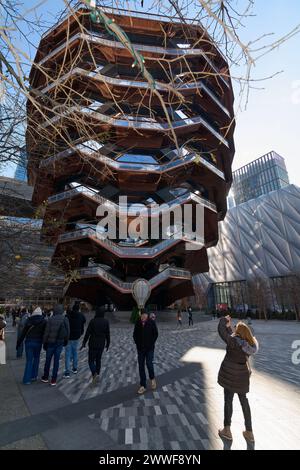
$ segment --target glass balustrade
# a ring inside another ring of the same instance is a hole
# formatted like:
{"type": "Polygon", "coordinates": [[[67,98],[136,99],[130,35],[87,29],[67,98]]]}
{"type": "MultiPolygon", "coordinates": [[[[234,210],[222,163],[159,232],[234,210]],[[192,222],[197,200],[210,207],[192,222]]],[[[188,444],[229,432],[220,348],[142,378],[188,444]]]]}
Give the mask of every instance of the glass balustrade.
{"type": "Polygon", "coordinates": [[[122,115],[123,119],[109,116],[100,112],[96,109],[87,106],[83,107],[72,106],[63,113],[54,117],[40,125],[41,128],[47,128],[62,118],[74,113],[92,114],[94,119],[119,127],[129,127],[167,132],[172,129],[200,124],[208,130],[218,141],[223,143],[228,149],[229,147],[228,141],[200,115],[178,120],[172,121],[171,128],[168,122],[158,122],[151,118],[132,116],[124,114],[122,115]]]}
{"type": "Polygon", "coordinates": [[[63,192],[49,197],[47,201],[50,204],[66,199],[71,198],[76,195],[83,194],[93,199],[99,203],[111,208],[118,213],[123,212],[130,216],[135,216],[140,211],[139,215],[153,217],[158,216],[163,213],[170,210],[175,207],[193,201],[217,213],[216,205],[215,204],[192,192],[188,192],[174,199],[156,207],[148,207],[143,204],[117,204],[101,196],[95,191],[82,185],[75,188],[63,192]]]}
{"type": "MultiPolygon", "coordinates": [[[[125,87],[149,88],[149,85],[147,81],[139,81],[131,79],[124,79],[110,76],[99,73],[104,66],[101,66],[91,71],[87,71],[79,67],[76,67],[71,71],[61,77],[53,83],[45,87],[41,91],[41,93],[46,93],[55,88],[64,82],[69,78],[77,75],[91,77],[96,80],[114,85],[125,87]]],[[[194,80],[185,84],[182,80],[173,87],[180,92],[188,89],[203,89],[228,117],[230,117],[230,113],[213,91],[201,80],[194,80]]],[[[168,90],[167,85],[160,81],[156,84],[156,88],[160,91],[168,90]]],[[[175,79],[180,78],[178,75],[175,79]]],[[[169,86],[173,86],[171,82],[169,86]]]]}
{"type": "MultiPolygon", "coordinates": [[[[187,234],[177,232],[176,237],[172,236],[169,238],[157,243],[156,245],[149,247],[136,247],[138,246],[130,247],[121,246],[117,243],[112,241],[107,238],[101,237],[101,234],[96,234],[96,229],[88,228],[85,228],[77,230],[71,232],[67,232],[59,236],[59,242],[63,242],[87,237],[92,237],[98,242],[103,245],[111,248],[113,252],[121,256],[129,256],[152,257],[166,249],[177,244],[181,241],[191,242],[197,244],[201,246],[204,245],[204,240],[191,240],[187,234]],[[180,238],[177,237],[180,235],[180,238]]],[[[143,242],[147,242],[144,239],[143,242]]]]}
{"type": "MultiPolygon", "coordinates": [[[[133,283],[127,282],[122,281],[112,274],[108,272],[104,269],[99,267],[90,267],[86,268],[80,268],[77,273],[82,277],[98,276],[105,280],[107,280],[122,289],[131,293],[133,283]]],[[[149,284],[153,287],[158,284],[171,277],[177,277],[185,279],[191,279],[191,273],[186,270],[174,268],[166,268],[166,269],[149,280],[149,284]]]]}
{"type": "Polygon", "coordinates": [[[58,154],[41,161],[40,167],[46,167],[51,164],[67,157],[79,151],[90,155],[95,154],[98,161],[108,165],[113,168],[125,170],[140,171],[160,172],[162,173],[177,167],[183,166],[196,160],[200,164],[204,166],[224,180],[224,173],[206,159],[199,154],[192,152],[190,152],[181,157],[176,157],[171,161],[167,163],[161,164],[133,163],[135,162],[127,163],[121,162],[120,160],[116,161],[109,157],[99,154],[99,150],[103,147],[103,144],[99,144],[97,149],[97,143],[90,147],[85,144],[77,144],[74,149],[70,148],[58,153],[58,154]]]}
{"type": "MultiPolygon", "coordinates": [[[[191,48],[187,49],[175,48],[168,48],[139,44],[133,44],[133,47],[137,50],[145,52],[155,53],[164,55],[166,54],[180,57],[181,56],[202,56],[211,68],[227,87],[229,88],[229,84],[212,61],[207,56],[203,50],[199,48],[191,48]]],[[[50,53],[45,56],[42,60],[38,62],[39,67],[51,58],[67,47],[70,48],[71,44],[80,39],[95,43],[100,43],[101,45],[110,47],[116,49],[116,48],[125,49],[125,46],[120,42],[109,39],[106,39],[107,34],[94,32],[94,34],[78,33],[73,36],[66,42],[65,42],[56,48],[50,53]]]]}

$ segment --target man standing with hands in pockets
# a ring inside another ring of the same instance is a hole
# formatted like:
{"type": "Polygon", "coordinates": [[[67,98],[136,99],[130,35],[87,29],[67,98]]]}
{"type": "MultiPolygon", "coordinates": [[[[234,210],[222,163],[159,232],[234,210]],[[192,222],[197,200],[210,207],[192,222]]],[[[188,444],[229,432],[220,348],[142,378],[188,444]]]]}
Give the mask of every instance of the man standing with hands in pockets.
{"type": "Polygon", "coordinates": [[[146,390],[146,382],[145,361],[147,366],[152,390],[156,390],[156,383],[153,364],[155,343],[158,337],[158,332],[156,324],[154,320],[150,319],[146,312],[142,311],[140,318],[136,322],[133,334],[133,338],[137,348],[138,359],[140,380],[140,387],[138,390],[138,394],[143,394],[146,390]]]}

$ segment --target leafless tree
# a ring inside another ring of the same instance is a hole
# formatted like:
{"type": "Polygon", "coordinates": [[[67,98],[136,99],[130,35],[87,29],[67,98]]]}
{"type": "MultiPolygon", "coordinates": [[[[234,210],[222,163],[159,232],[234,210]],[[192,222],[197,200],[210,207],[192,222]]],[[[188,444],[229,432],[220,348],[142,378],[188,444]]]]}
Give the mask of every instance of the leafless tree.
{"type": "Polygon", "coordinates": [[[269,279],[257,276],[253,279],[247,281],[248,296],[250,304],[257,307],[259,314],[260,319],[263,317],[266,321],[268,318],[268,310],[271,304],[272,300],[272,296],[270,283],[269,279]]]}
{"type": "Polygon", "coordinates": [[[276,305],[282,308],[282,312],[290,310],[294,312],[296,320],[300,322],[300,273],[295,272],[291,272],[288,276],[277,278],[273,278],[272,282],[273,288],[274,297],[276,300],[276,305]]]}
{"type": "Polygon", "coordinates": [[[56,268],[49,265],[52,253],[52,249],[39,241],[40,235],[40,224],[33,220],[26,222],[6,218],[1,220],[0,229],[0,244],[1,248],[0,255],[0,297],[5,299],[24,298],[38,299],[47,297],[62,297],[63,279],[62,273],[56,268]]]}
{"type": "MultiPolygon", "coordinates": [[[[33,53],[36,45],[31,43],[31,35],[44,33],[47,26],[39,15],[39,3],[33,3],[27,10],[22,3],[9,0],[0,0],[0,171],[4,164],[16,161],[25,145],[24,135],[26,110],[25,103],[31,110],[28,124],[32,130],[28,136],[27,145],[31,153],[31,181],[34,181],[34,165],[39,164],[41,153],[44,159],[54,159],[51,163],[54,168],[57,162],[53,157],[63,148],[75,149],[79,143],[92,141],[95,137],[95,131],[91,121],[79,112],[82,104],[91,105],[91,98],[85,94],[86,90],[73,91],[69,71],[73,70],[79,65],[82,48],[67,61],[56,65],[55,73],[36,61],[33,53]],[[29,85],[29,69],[34,65],[44,79],[44,91],[40,89],[32,89],[29,85]],[[70,123],[78,131],[79,139],[74,141],[67,131],[70,123]],[[51,95],[45,91],[46,87],[52,89],[51,95]]],[[[249,90],[254,83],[251,77],[251,71],[257,60],[273,49],[299,32],[299,25],[279,39],[268,44],[265,37],[253,40],[245,45],[239,36],[244,21],[251,13],[253,1],[239,2],[235,6],[231,0],[153,0],[149,10],[159,11],[171,20],[175,16],[185,22],[190,11],[194,22],[201,22],[210,35],[204,40],[216,43],[226,56],[229,65],[241,65],[242,74],[232,78],[240,83],[241,93],[247,103],[249,90]]],[[[158,101],[163,109],[173,137],[174,145],[178,147],[176,136],[166,108],[171,103],[182,103],[182,97],[169,73],[171,59],[162,58],[157,60],[165,75],[170,77],[170,83],[159,84],[168,90],[169,103],[163,99],[157,83],[145,65],[142,55],[136,50],[120,26],[115,22],[111,22],[102,6],[124,7],[128,9],[128,2],[107,0],[98,5],[98,10],[92,8],[91,19],[96,23],[101,23],[112,38],[116,38],[131,54],[137,77],[143,77],[151,89],[150,99],[146,100],[141,91],[141,103],[137,108],[137,114],[142,107],[150,119],[156,116],[153,103],[158,101]]],[[[108,165],[99,176],[99,170],[89,157],[88,162],[90,170],[85,179],[97,177],[113,177],[113,173],[108,165]]],[[[107,98],[113,105],[116,112],[124,116],[124,109],[118,97],[101,77],[107,87],[107,98]]],[[[58,20],[66,13],[76,15],[77,2],[62,2],[62,10],[58,15],[58,20]]],[[[204,73],[188,71],[182,74],[182,82],[188,84],[194,82],[204,73]]],[[[90,59],[93,70],[97,68],[97,58],[90,49],[90,59]]],[[[215,72],[210,71],[206,73],[228,76],[228,68],[215,72]]],[[[130,10],[141,9],[139,2],[130,2],[130,10]]],[[[60,221],[53,219],[54,228],[60,223],[65,224],[63,212],[60,221]]],[[[38,208],[36,214],[42,217],[46,207],[38,208]]],[[[78,21],[79,28],[83,34],[89,31],[78,21]]],[[[80,6],[91,6],[91,1],[80,2],[80,6]]],[[[85,152],[79,155],[83,165],[85,162],[85,152]]],[[[66,41],[70,41],[70,29],[66,34],[66,41]]],[[[225,136],[230,130],[230,126],[223,131],[225,136]]],[[[190,47],[197,47],[198,39],[190,47]]],[[[4,223],[4,230],[7,234],[8,227],[4,223]]],[[[14,272],[12,263],[9,269],[14,272]]],[[[180,60],[185,60],[184,53],[180,60]]],[[[94,148],[86,148],[90,152],[94,148]]],[[[102,135],[105,139],[105,129],[102,135]]],[[[15,263],[16,270],[19,263],[15,263]]]]}

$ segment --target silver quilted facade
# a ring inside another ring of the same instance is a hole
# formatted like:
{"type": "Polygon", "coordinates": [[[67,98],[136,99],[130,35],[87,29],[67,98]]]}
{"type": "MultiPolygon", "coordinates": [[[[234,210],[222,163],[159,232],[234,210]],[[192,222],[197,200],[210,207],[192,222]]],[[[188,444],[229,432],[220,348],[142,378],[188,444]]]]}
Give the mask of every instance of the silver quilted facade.
{"type": "Polygon", "coordinates": [[[210,270],[206,275],[195,276],[194,282],[203,284],[221,282],[229,282],[250,279],[256,277],[270,277],[285,276],[295,272],[300,274],[300,188],[294,185],[289,185],[283,188],[246,202],[229,210],[224,221],[219,224],[219,241],[217,246],[208,250],[210,270]]]}

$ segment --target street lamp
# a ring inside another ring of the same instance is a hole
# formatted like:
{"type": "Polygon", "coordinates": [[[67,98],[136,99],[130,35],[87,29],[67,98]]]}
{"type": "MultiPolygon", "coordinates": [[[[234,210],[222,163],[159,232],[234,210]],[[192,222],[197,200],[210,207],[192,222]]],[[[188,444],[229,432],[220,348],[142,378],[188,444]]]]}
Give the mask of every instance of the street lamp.
{"type": "Polygon", "coordinates": [[[150,295],[151,291],[150,283],[147,280],[140,278],[136,280],[135,280],[132,286],[132,294],[137,304],[140,313],[141,309],[144,308],[145,305],[150,295]]]}

